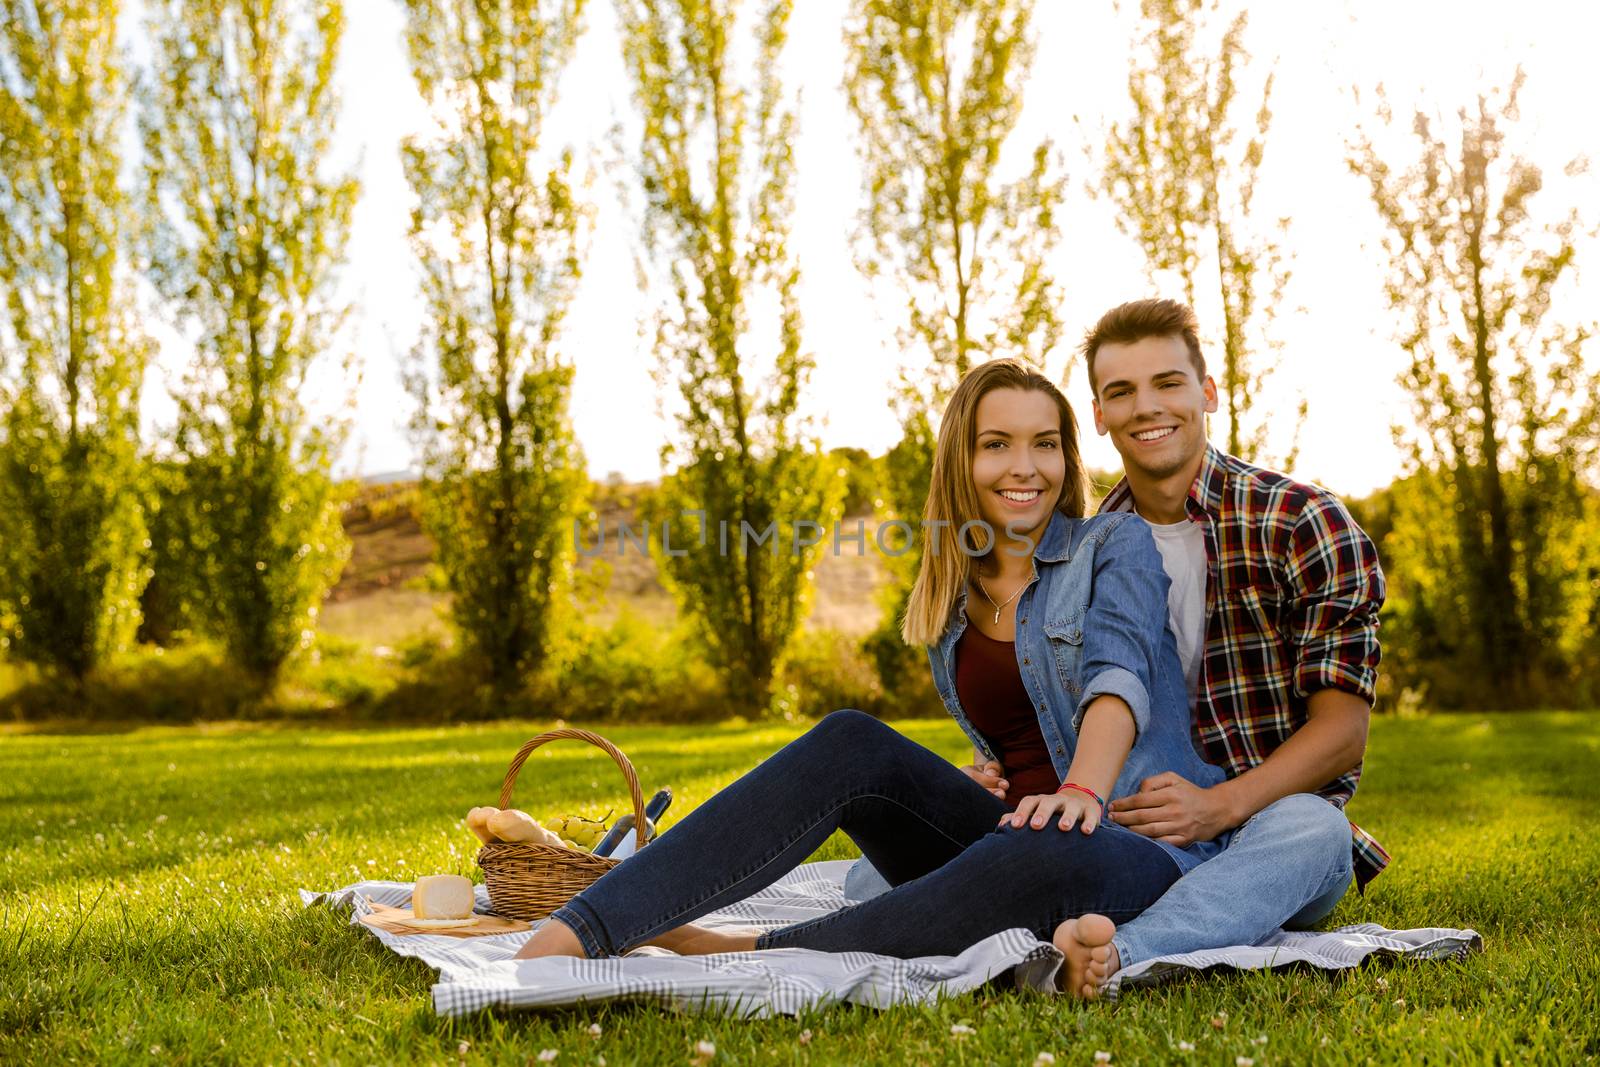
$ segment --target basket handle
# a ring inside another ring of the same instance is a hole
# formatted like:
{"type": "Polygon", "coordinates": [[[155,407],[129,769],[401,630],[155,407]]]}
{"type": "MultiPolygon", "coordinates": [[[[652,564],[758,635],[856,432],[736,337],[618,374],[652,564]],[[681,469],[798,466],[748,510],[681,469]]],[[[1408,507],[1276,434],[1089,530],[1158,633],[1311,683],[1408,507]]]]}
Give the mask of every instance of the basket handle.
{"type": "Polygon", "coordinates": [[[499,808],[509,808],[513,790],[519,771],[534,750],[553,740],[570,739],[581,740],[600,748],[609,755],[622,771],[630,793],[635,819],[636,849],[642,849],[646,843],[646,823],[643,798],[637,775],[630,761],[610,742],[596,734],[580,729],[564,728],[540,734],[523,744],[511,762],[504,778],[499,798],[499,808]]]}

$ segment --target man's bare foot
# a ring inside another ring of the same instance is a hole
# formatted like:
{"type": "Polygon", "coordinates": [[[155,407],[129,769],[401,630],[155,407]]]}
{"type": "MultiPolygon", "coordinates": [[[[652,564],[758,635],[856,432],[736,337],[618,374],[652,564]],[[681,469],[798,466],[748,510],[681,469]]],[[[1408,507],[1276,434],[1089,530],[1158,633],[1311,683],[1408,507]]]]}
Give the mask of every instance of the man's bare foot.
{"type": "Polygon", "coordinates": [[[552,918],[544,922],[515,954],[514,959],[538,958],[550,956],[564,956],[587,958],[587,954],[575,933],[560,921],[552,918]]]}
{"type": "Polygon", "coordinates": [[[1087,1000],[1096,999],[1109,978],[1120,966],[1117,951],[1112,942],[1116,926],[1105,916],[1091,913],[1063,922],[1054,933],[1052,941],[1065,957],[1062,974],[1059,983],[1062,992],[1087,1000]]]}

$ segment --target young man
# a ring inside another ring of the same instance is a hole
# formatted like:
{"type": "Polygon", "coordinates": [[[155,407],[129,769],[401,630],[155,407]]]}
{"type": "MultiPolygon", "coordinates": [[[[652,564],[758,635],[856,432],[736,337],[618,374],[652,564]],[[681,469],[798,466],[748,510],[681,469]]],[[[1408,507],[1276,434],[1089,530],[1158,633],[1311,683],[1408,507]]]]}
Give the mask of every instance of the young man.
{"type": "Polygon", "coordinates": [[[1226,782],[1203,789],[1169,772],[1144,781],[1138,794],[1112,803],[1110,818],[1140,834],[1178,844],[1224,836],[1226,850],[1187,874],[1145,913],[1115,931],[1104,917],[1084,917],[1065,940],[1070,989],[1093,997],[1115,970],[1152,957],[1224,945],[1255,943],[1281,927],[1306,927],[1326,917],[1346,891],[1353,874],[1361,888],[1388,863],[1386,851],[1341,812],[1358,782],[1380,655],[1376,629],[1385,586],[1375,547],[1333,494],[1223,454],[1208,443],[1204,416],[1217,408],[1216,387],[1204,368],[1193,311],[1170,300],[1144,300],[1118,306],[1104,315],[1083,343],[1097,432],[1110,436],[1124,462],[1125,474],[1100,509],[1134,511],[1150,522],[1170,578],[1169,615],[1191,693],[1194,740],[1205,758],[1230,773],[1226,782]]]}

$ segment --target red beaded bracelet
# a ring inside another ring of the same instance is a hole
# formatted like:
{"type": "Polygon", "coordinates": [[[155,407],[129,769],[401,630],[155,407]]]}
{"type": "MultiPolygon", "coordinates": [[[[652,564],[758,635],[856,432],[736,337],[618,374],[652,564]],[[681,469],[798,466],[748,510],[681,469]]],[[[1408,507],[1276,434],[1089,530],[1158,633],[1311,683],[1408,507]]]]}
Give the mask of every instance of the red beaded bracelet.
{"type": "Polygon", "coordinates": [[[1084,786],[1069,782],[1065,782],[1060,786],[1056,792],[1058,793],[1068,790],[1074,790],[1085,794],[1089,796],[1097,802],[1101,809],[1103,814],[1107,806],[1103,798],[1093,790],[1084,786]]]}

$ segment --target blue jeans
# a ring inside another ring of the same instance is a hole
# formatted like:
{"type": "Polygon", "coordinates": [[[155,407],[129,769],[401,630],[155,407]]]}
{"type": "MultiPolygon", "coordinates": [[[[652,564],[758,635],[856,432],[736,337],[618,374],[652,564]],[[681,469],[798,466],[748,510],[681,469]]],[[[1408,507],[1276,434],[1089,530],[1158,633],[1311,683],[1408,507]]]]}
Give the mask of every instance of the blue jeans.
{"type": "MultiPolygon", "coordinates": [[[[1128,922],[1119,921],[1114,941],[1122,967],[1157,957],[1228,946],[1256,944],[1280,929],[1308,929],[1327,917],[1347,891],[1353,872],[1350,826],[1342,811],[1318,796],[1298,793],[1272,803],[1237,829],[1221,836],[1221,853],[1189,871],[1157,901],[1128,922]]],[[[846,900],[865,901],[889,890],[883,879],[864,858],[851,867],[843,887],[846,900]]]]}
{"type": "Polygon", "coordinates": [[[1325,918],[1347,891],[1353,872],[1351,829],[1343,811],[1314,794],[1295,794],[1267,806],[1227,836],[1223,852],[1192,870],[1141,915],[1118,928],[1114,941],[1123,967],[1155,957],[1231,945],[1253,945],[1282,928],[1305,929],[1325,918]]]}
{"type": "Polygon", "coordinates": [[[591,959],[616,955],[763,889],[809,858],[837,830],[844,830],[892,886],[883,895],[824,917],[761,934],[756,947],[868,952],[904,958],[957,954],[987,936],[1020,926],[1047,940],[1061,920],[1096,911],[1124,923],[1155,902],[1182,874],[1176,861],[1153,842],[1108,822],[1093,832],[996,828],[1008,807],[942,758],[861,711],[836,711],[700,806],[640,852],[614,868],[552,915],[574,932],[591,959]]]}

